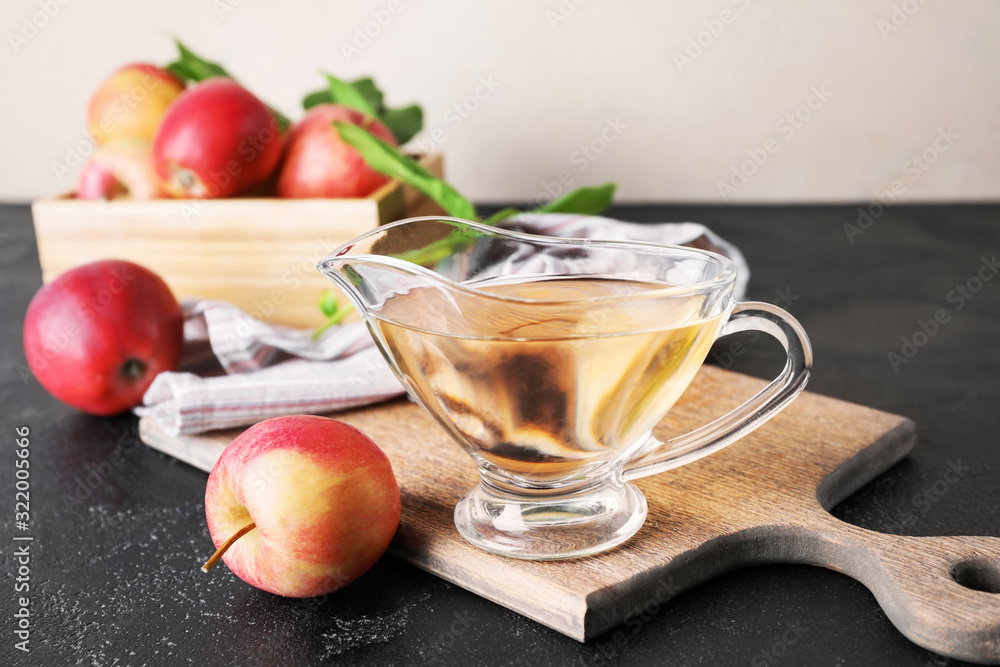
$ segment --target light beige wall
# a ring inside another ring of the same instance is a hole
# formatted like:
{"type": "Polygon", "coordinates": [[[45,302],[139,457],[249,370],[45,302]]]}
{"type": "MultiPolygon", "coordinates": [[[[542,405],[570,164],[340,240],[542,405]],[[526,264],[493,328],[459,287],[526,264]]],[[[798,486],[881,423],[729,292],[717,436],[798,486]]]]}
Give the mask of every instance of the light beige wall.
{"type": "Polygon", "coordinates": [[[427,120],[424,141],[444,150],[451,179],[461,191],[480,202],[534,199],[556,189],[560,176],[573,186],[618,180],[621,199],[637,201],[863,201],[895,185],[898,197],[909,200],[996,199],[1000,191],[1000,3],[990,0],[862,0],[787,2],[736,0],[693,2],[561,0],[474,2],[458,0],[331,2],[232,0],[129,2],[122,0],[20,0],[3,4],[0,82],[0,199],[22,200],[72,189],[72,176],[57,177],[56,168],[84,137],[84,107],[93,88],[115,67],[133,60],[165,62],[172,56],[172,34],[226,65],[259,96],[297,116],[301,94],[320,85],[319,67],[347,78],[371,73],[389,93],[391,103],[423,102],[427,120]],[[354,53],[348,48],[376,12],[389,22],[354,53]],[[463,103],[477,109],[462,116],[452,108],[463,103]],[[926,170],[911,159],[926,152],[926,170]]]}

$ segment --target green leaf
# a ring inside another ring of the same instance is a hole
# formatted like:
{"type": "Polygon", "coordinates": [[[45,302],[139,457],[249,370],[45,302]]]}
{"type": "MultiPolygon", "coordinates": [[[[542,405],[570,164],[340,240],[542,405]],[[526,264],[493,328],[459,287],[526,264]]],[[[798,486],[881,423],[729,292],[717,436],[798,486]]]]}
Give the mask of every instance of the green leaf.
{"type": "Polygon", "coordinates": [[[418,105],[414,104],[409,106],[392,109],[386,108],[379,117],[392,133],[400,145],[404,145],[423,128],[423,115],[422,108],[418,105]]]}
{"type": "Polygon", "coordinates": [[[328,319],[326,323],[312,334],[312,339],[315,340],[319,339],[325,331],[334,326],[339,325],[346,316],[353,310],[353,306],[349,304],[342,309],[337,299],[337,294],[334,290],[328,289],[322,293],[319,303],[319,307],[321,311],[328,319]]]}
{"type": "Polygon", "coordinates": [[[475,220],[477,216],[474,205],[443,180],[435,176],[428,170],[400,152],[397,148],[377,138],[363,128],[352,124],[334,121],[340,136],[343,140],[357,150],[369,166],[383,174],[401,181],[422,192],[442,207],[449,215],[469,220],[475,220]]]}
{"type": "Polygon", "coordinates": [[[291,126],[291,120],[279,111],[274,108],[269,106],[270,111],[274,114],[276,122],[277,123],[279,132],[283,132],[291,126]]]}
{"type": "Polygon", "coordinates": [[[320,310],[325,316],[330,317],[334,316],[337,312],[339,308],[339,302],[337,298],[337,293],[331,289],[325,289],[320,298],[319,305],[320,310]]]}
{"type": "Polygon", "coordinates": [[[494,225],[501,221],[509,218],[522,212],[514,208],[504,208],[483,221],[483,224],[490,225],[494,225]]]}
{"type": "Polygon", "coordinates": [[[483,235],[477,231],[456,229],[447,236],[418,249],[409,250],[394,256],[400,259],[424,266],[431,266],[465,248],[471,243],[483,235]]]}
{"type": "Polygon", "coordinates": [[[370,77],[366,77],[354,81],[350,83],[359,94],[363,96],[371,107],[376,110],[376,114],[380,114],[384,108],[384,96],[370,77]]]}
{"type": "MultiPolygon", "coordinates": [[[[178,59],[166,66],[167,70],[184,80],[190,82],[199,82],[214,77],[224,77],[236,80],[224,67],[217,63],[209,61],[199,56],[189,49],[179,40],[175,40],[179,54],[178,59]]],[[[291,121],[280,112],[272,107],[269,107],[277,122],[281,132],[291,125],[291,121]]]]}
{"type": "MultiPolygon", "coordinates": [[[[353,87],[357,93],[367,101],[369,106],[376,110],[376,115],[380,115],[384,109],[383,102],[383,95],[371,78],[366,77],[347,84],[353,87]]],[[[335,101],[329,87],[308,93],[303,99],[303,108],[307,110],[314,106],[324,103],[334,103],[335,101]]]]}
{"type": "Polygon", "coordinates": [[[419,133],[423,126],[423,111],[419,105],[414,104],[398,108],[387,108],[384,104],[384,95],[371,78],[366,77],[347,83],[326,73],[329,83],[328,88],[311,92],[304,97],[302,102],[303,108],[307,110],[319,104],[328,103],[337,103],[352,107],[368,115],[374,116],[387,126],[399,144],[403,145],[419,133]]]}
{"type": "Polygon", "coordinates": [[[330,95],[332,100],[336,103],[344,105],[355,109],[368,116],[377,117],[377,109],[370,103],[368,98],[352,84],[343,81],[329,74],[324,74],[327,78],[330,95]]]}
{"type": "Polygon", "coordinates": [[[587,215],[596,215],[601,213],[611,205],[617,185],[612,183],[597,187],[588,187],[580,188],[555,201],[529,212],[564,213],[573,213],[587,215]]]}
{"type": "Polygon", "coordinates": [[[319,104],[328,103],[332,103],[332,98],[329,89],[323,89],[307,94],[303,99],[302,103],[303,109],[307,110],[319,104]]]}
{"type": "Polygon", "coordinates": [[[177,60],[167,65],[167,69],[180,78],[192,82],[198,82],[213,77],[223,76],[221,77],[234,78],[219,64],[202,58],[189,49],[179,40],[175,40],[180,55],[177,60]]]}

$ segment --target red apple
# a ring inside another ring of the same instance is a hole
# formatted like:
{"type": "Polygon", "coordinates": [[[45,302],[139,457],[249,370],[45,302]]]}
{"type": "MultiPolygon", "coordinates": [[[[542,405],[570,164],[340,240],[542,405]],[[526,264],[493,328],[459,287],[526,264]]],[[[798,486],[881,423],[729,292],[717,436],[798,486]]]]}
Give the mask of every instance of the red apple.
{"type": "Polygon", "coordinates": [[[230,79],[218,77],[201,82],[185,92],[170,106],[155,135],[153,146],[154,167],[172,196],[188,198],[211,198],[231,196],[266,181],[277,165],[282,153],[282,139],[279,126],[272,111],[249,91],[230,79]]]}
{"type": "Polygon", "coordinates": [[[150,64],[136,63],[120,68],[101,84],[90,99],[87,112],[88,129],[98,145],[114,140],[123,139],[133,139],[152,141],[155,131],[168,107],[185,88],[184,83],[170,72],[150,64]]]}
{"type": "Polygon", "coordinates": [[[167,195],[158,176],[153,168],[150,142],[141,140],[118,139],[100,146],[94,151],[80,172],[76,194],[77,199],[105,199],[129,198],[136,200],[146,200],[166,197],[167,195]]]}
{"type": "Polygon", "coordinates": [[[162,279],[151,271],[131,262],[106,259],[69,270],[39,290],[29,304],[23,328],[24,347],[29,367],[42,386],[63,402],[94,415],[115,414],[139,404],[146,390],[158,373],[176,369],[183,342],[183,314],[178,302],[162,279]]]}
{"type": "Polygon", "coordinates": [[[352,108],[336,104],[322,104],[312,107],[292,131],[278,178],[277,196],[289,198],[340,198],[365,197],[386,183],[389,179],[369,166],[357,151],[341,139],[333,122],[342,121],[365,127],[374,135],[393,145],[398,145],[393,135],[383,123],[352,108]]]}
{"type": "Polygon", "coordinates": [[[386,550],[397,528],[401,509],[399,490],[388,458],[372,441],[354,427],[329,418],[299,415],[269,419],[258,423],[237,437],[225,450],[211,471],[206,490],[205,502],[207,523],[217,552],[202,569],[208,571],[220,557],[237,576],[255,587],[286,597],[309,597],[327,594],[345,586],[369,569],[386,550]]]}

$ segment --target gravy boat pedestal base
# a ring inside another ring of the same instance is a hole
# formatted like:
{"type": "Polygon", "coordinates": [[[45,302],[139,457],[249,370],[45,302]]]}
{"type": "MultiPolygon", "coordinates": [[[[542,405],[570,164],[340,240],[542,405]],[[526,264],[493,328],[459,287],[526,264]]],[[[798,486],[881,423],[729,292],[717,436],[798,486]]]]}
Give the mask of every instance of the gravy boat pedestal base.
{"type": "Polygon", "coordinates": [[[626,541],[642,527],[647,514],[647,500],[634,484],[626,482],[604,482],[579,493],[554,497],[515,495],[492,487],[485,479],[465,494],[455,508],[454,517],[458,532],[472,544],[489,552],[504,556],[536,560],[566,559],[587,556],[612,548],[626,541]]]}

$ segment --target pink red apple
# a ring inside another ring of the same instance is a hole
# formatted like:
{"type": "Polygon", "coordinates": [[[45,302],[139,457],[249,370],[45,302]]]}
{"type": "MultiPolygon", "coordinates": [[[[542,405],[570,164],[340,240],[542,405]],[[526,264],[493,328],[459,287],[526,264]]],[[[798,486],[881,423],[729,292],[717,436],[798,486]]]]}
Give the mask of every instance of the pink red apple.
{"type": "Polygon", "coordinates": [[[251,93],[231,79],[218,77],[202,82],[189,89],[170,106],[156,133],[153,144],[153,159],[155,168],[171,196],[188,198],[217,198],[236,194],[264,182],[277,166],[282,150],[282,137],[275,116],[267,106],[251,93]]]}
{"type": "Polygon", "coordinates": [[[98,145],[117,139],[133,139],[152,141],[155,132],[168,107],[184,90],[185,84],[170,72],[150,64],[136,63],[120,68],[101,84],[90,99],[87,112],[88,129],[98,145]]]}
{"type": "Polygon", "coordinates": [[[386,550],[397,528],[401,507],[398,487],[390,464],[384,453],[360,431],[337,420],[316,416],[299,415],[269,419],[249,428],[227,447],[210,473],[205,496],[206,518],[217,552],[203,568],[206,572],[220,557],[238,577],[257,588],[288,597],[311,597],[333,592],[354,580],[370,568],[386,550]]]}
{"type": "Polygon", "coordinates": [[[333,122],[342,121],[364,127],[377,137],[393,145],[398,145],[391,132],[383,123],[352,108],[336,104],[327,103],[313,106],[292,131],[278,178],[277,196],[289,198],[339,198],[365,197],[386,183],[390,179],[369,167],[357,151],[341,139],[333,122]]]}
{"type": "Polygon", "coordinates": [[[115,414],[139,404],[146,390],[158,373],[176,369],[183,342],[183,313],[177,301],[164,281],[154,273],[134,263],[120,260],[107,260],[87,264],[67,271],[38,291],[30,302],[25,318],[23,332],[24,346],[29,368],[42,386],[58,399],[85,412],[97,415],[115,414]]]}
{"type": "Polygon", "coordinates": [[[99,199],[108,200],[120,198],[127,198],[137,200],[146,200],[167,197],[166,193],[152,163],[151,146],[148,141],[140,140],[118,139],[99,146],[90,157],[80,172],[76,194],[77,199],[99,199]]]}

